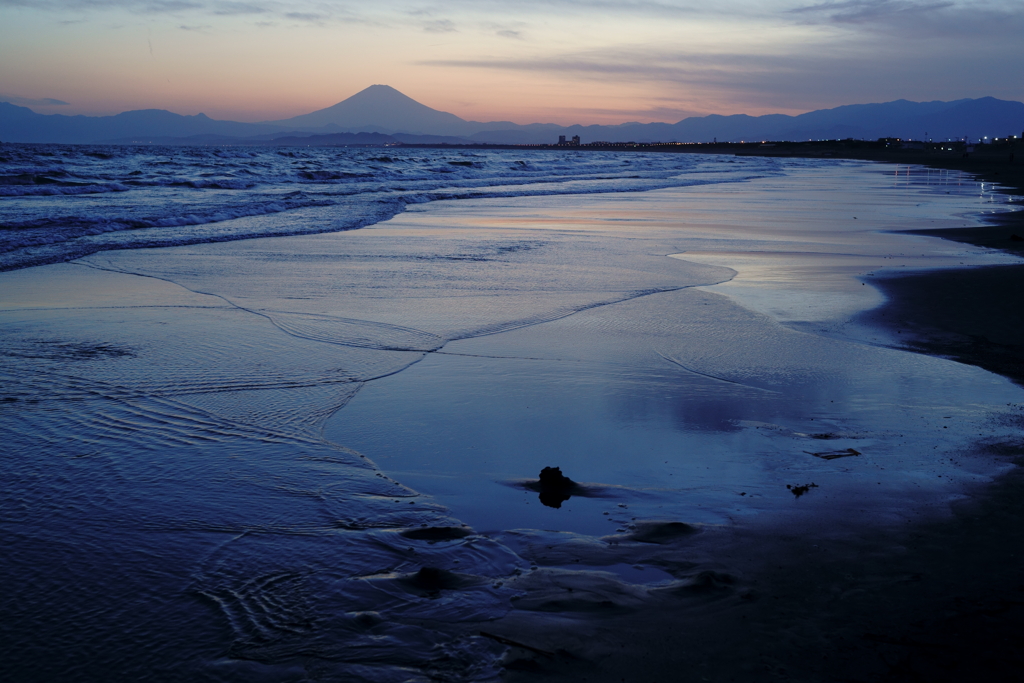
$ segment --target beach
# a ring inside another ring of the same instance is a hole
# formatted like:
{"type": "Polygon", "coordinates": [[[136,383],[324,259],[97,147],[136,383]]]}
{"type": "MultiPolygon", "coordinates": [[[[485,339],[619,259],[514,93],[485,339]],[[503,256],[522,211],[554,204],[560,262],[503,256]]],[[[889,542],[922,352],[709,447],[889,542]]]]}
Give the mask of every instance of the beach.
{"type": "Polygon", "coordinates": [[[433,198],[359,230],[92,252],[75,260],[2,273],[8,432],[5,578],[22,588],[3,607],[10,666],[23,680],[157,677],[163,680],[913,680],[998,672],[1020,627],[1020,563],[1011,542],[1022,512],[1017,499],[1022,407],[1019,307],[998,292],[1016,293],[1020,257],[965,240],[986,230],[978,213],[1015,209],[1001,192],[924,172],[856,162],[821,162],[728,182],[587,195],[433,198]],[[554,508],[537,498],[537,476],[543,467],[558,467],[576,483],[554,508]]]}
{"type": "MultiPolygon", "coordinates": [[[[744,565],[758,577],[757,587],[738,608],[695,607],[648,612],[608,622],[596,645],[554,630],[544,635],[593,653],[601,668],[590,668],[563,653],[539,655],[522,649],[517,653],[526,660],[520,680],[723,680],[980,681],[1003,680],[1021,665],[1019,643],[1024,627],[1024,571],[1015,539],[1022,520],[1020,471],[1014,469],[953,505],[950,518],[901,531],[825,543],[812,532],[805,538],[798,528],[764,546],[765,539],[740,534],[727,555],[735,567],[744,565]]],[[[1022,268],[1016,265],[871,277],[867,280],[885,294],[885,303],[858,316],[869,327],[898,333],[901,346],[975,365],[1022,382],[1020,361],[1024,335],[1020,316],[1022,268]]],[[[914,232],[1017,254],[1023,253],[1021,212],[988,215],[983,225],[914,232]]],[[[1020,167],[1008,166],[1001,160],[940,160],[940,165],[996,181],[1011,192],[1021,192],[1020,167]]],[[[1024,446],[1015,440],[988,446],[1019,467],[1024,446]]],[[[914,153],[891,154],[883,161],[902,162],[914,153]]],[[[921,156],[910,163],[935,164],[934,156],[921,156]]]]}

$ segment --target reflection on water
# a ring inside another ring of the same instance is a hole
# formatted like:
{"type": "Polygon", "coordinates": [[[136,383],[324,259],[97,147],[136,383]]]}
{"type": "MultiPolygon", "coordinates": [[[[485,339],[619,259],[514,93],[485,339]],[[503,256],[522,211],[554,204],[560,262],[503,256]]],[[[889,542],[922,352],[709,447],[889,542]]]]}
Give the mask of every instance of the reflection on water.
{"type": "MultiPolygon", "coordinates": [[[[916,263],[937,266],[955,259],[939,241],[878,233],[977,208],[977,198],[889,188],[888,176],[858,164],[779,159],[769,165],[789,177],[646,194],[435,204],[366,231],[98,254],[77,263],[0,274],[3,297],[0,510],[10,531],[0,561],[0,584],[13,587],[1,601],[0,637],[16,662],[4,672],[22,680],[346,680],[359,681],[494,680],[501,645],[478,635],[480,625],[512,610],[513,578],[531,574],[516,545],[562,536],[589,548],[624,547],[596,558],[591,582],[616,589],[650,571],[627,554],[699,534],[701,522],[741,524],[752,517],[842,514],[866,522],[905,518],[914,507],[940,502],[995,470],[988,462],[963,456],[978,433],[998,434],[1007,403],[1021,403],[1021,389],[975,368],[849,341],[820,321],[871,300],[853,274],[891,263],[913,244],[916,263]],[[516,485],[548,469],[551,486],[516,485]],[[814,456],[850,449],[860,455],[833,459],[814,456]],[[748,289],[707,288],[732,279],[748,289]],[[797,499],[792,487],[818,485],[797,499]],[[813,445],[829,434],[828,452],[813,445]],[[779,320],[815,323],[798,329],[779,320]]],[[[993,257],[957,248],[956,262],[985,263],[993,257]]],[[[706,180],[730,161],[711,159],[706,180]]]]}
{"type": "Polygon", "coordinates": [[[892,168],[893,187],[898,189],[931,188],[945,193],[973,195],[986,203],[1004,204],[1007,197],[998,193],[995,183],[982,181],[960,170],[935,168],[913,164],[895,164],[892,168]]]}
{"type": "Polygon", "coordinates": [[[835,510],[845,505],[870,506],[883,517],[902,504],[893,492],[920,486],[916,472],[923,467],[949,478],[944,456],[952,446],[941,430],[941,412],[954,410],[965,420],[985,419],[977,407],[996,393],[1015,395],[1018,391],[998,378],[945,361],[813,335],[782,327],[721,297],[696,290],[680,290],[590,310],[565,319],[484,338],[453,343],[400,374],[372,383],[327,423],[326,436],[374,457],[395,478],[438,497],[461,519],[481,530],[529,527],[601,534],[609,531],[604,512],[622,502],[637,516],[665,515],[686,521],[722,523],[738,514],[755,514],[790,504],[793,498],[787,487],[813,481],[829,492],[808,503],[835,510]],[[584,487],[602,486],[602,498],[552,497],[542,505],[502,484],[556,466],[584,487]],[[855,448],[862,457],[830,461],[817,457],[823,435],[828,435],[829,452],[855,448]],[[654,332],[652,323],[670,331],[654,332]]]}

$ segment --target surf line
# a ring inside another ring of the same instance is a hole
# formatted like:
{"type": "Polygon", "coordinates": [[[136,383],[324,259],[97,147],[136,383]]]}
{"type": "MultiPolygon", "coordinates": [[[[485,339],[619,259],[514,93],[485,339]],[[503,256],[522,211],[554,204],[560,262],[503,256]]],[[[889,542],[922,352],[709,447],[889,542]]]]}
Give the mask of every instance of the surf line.
{"type": "Polygon", "coordinates": [[[683,364],[676,359],[661,352],[662,351],[655,350],[657,354],[670,363],[686,371],[700,376],[718,381],[753,389],[759,391],[780,395],[781,392],[740,382],[698,371],[683,364]]]}
{"type": "Polygon", "coordinates": [[[428,352],[437,355],[456,356],[505,360],[503,359],[516,360],[541,361],[560,362],[584,362],[579,359],[546,358],[534,357],[512,356],[503,356],[479,354],[439,351],[428,352]]]}

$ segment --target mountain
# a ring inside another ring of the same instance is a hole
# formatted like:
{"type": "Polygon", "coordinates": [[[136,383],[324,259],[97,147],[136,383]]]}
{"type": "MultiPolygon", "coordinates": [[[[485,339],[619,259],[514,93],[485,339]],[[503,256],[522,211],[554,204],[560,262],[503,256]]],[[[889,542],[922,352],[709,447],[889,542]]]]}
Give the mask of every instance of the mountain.
{"type": "Polygon", "coordinates": [[[458,136],[479,143],[518,144],[554,143],[559,135],[579,135],[583,141],[636,142],[676,141],[681,142],[760,140],[789,140],[897,137],[920,139],[927,133],[933,139],[1011,135],[1024,128],[1024,104],[987,97],[975,100],[937,101],[920,103],[902,100],[885,103],[850,105],[793,116],[774,114],[759,116],[744,115],[691,117],[675,123],[627,123],[610,126],[559,126],[555,124],[520,125],[505,121],[484,123],[464,120],[451,114],[426,107],[389,86],[374,85],[331,107],[306,115],[268,123],[312,131],[314,127],[352,132],[371,131],[400,136],[404,134],[458,136]]]}
{"type": "Polygon", "coordinates": [[[0,102],[0,140],[7,142],[92,143],[115,138],[180,137],[199,135],[253,136],[283,130],[278,126],[214,120],[203,114],[185,116],[162,110],[139,110],[126,112],[113,116],[93,117],[80,115],[72,116],[58,114],[48,115],[39,114],[25,107],[0,102]]]}
{"type": "Polygon", "coordinates": [[[555,135],[580,136],[582,141],[691,142],[762,140],[789,141],[850,138],[867,139],[894,137],[935,140],[1024,135],[1024,103],[985,98],[945,102],[920,103],[901,100],[885,103],[850,105],[793,116],[772,114],[754,117],[745,115],[690,117],[674,124],[658,123],[645,124],[629,123],[612,126],[574,126],[527,133],[523,128],[482,131],[471,136],[475,141],[516,144],[552,141],[555,135]]]}
{"type": "Polygon", "coordinates": [[[141,144],[203,146],[336,146],[348,146],[357,147],[395,145],[404,142],[421,142],[418,136],[410,136],[415,140],[405,140],[378,133],[348,133],[312,134],[299,131],[285,132],[244,138],[240,137],[211,134],[204,134],[181,137],[165,136],[150,136],[121,138],[102,141],[102,144],[141,144]]]}
{"type": "Polygon", "coordinates": [[[380,134],[379,143],[453,143],[540,144],[556,142],[558,135],[579,136],[583,142],[691,142],[759,140],[791,140],[894,137],[937,140],[1015,135],[1024,130],[1024,104],[989,97],[942,102],[915,102],[900,100],[884,103],[849,105],[792,116],[777,114],[690,117],[675,123],[625,123],[617,125],[569,126],[468,121],[424,105],[385,85],[373,85],[330,107],[288,119],[254,124],[214,120],[204,115],[184,116],[161,110],[133,111],[106,117],[42,115],[24,107],[0,102],[0,140],[10,142],[205,144],[273,144],[324,145],[369,144],[343,134],[380,134]]]}
{"type": "Polygon", "coordinates": [[[426,135],[459,135],[464,133],[468,122],[452,114],[427,107],[387,85],[373,85],[330,107],[288,119],[267,123],[291,129],[308,130],[335,127],[340,131],[355,132],[396,132],[426,135]]]}

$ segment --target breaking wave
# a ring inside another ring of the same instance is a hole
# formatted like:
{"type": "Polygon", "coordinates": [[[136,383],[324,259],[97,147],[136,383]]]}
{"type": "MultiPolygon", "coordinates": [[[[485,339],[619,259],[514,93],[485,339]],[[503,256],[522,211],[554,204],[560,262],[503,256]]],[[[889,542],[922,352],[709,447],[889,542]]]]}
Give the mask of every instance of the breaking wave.
{"type": "Polygon", "coordinates": [[[388,148],[250,148],[47,145],[6,145],[0,148],[0,197],[4,210],[0,225],[0,271],[71,260],[102,250],[142,248],[349,230],[387,220],[408,205],[440,200],[642,191],[662,188],[740,181],[782,173],[777,161],[763,158],[711,159],[701,155],[533,150],[439,150],[388,148]]]}

